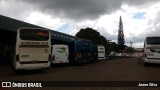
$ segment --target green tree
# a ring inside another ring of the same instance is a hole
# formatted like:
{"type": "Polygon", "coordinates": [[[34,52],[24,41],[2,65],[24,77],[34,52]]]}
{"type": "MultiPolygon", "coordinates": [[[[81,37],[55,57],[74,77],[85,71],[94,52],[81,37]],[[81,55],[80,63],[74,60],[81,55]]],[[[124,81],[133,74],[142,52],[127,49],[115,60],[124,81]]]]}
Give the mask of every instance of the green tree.
{"type": "Polygon", "coordinates": [[[108,52],[115,51],[113,52],[118,52],[118,46],[115,42],[111,42],[109,41],[106,45],[106,49],[108,52]]]}
{"type": "Polygon", "coordinates": [[[125,52],[131,54],[135,53],[135,49],[131,47],[127,47],[125,51],[127,51],[125,52]]]}
{"type": "Polygon", "coordinates": [[[90,40],[93,42],[94,42],[100,45],[105,45],[107,42],[106,38],[104,36],[100,35],[100,33],[98,31],[91,28],[85,28],[87,29],[82,29],[76,34],[76,38],[77,37],[90,40]]]}
{"type": "Polygon", "coordinates": [[[76,37],[83,38],[83,39],[87,39],[98,44],[99,45],[104,45],[105,47],[106,53],[108,53],[108,54],[112,51],[117,52],[118,50],[118,45],[114,42],[110,42],[112,41],[108,40],[98,32],[98,31],[91,28],[87,28],[85,29],[81,29],[76,35],[76,37]]]}

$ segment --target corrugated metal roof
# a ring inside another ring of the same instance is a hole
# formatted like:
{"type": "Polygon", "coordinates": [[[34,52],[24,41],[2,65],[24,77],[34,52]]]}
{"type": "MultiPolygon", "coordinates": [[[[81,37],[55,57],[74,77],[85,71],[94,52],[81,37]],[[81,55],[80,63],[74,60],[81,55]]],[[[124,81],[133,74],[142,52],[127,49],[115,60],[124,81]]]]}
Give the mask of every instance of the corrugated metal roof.
{"type": "MultiPolygon", "coordinates": [[[[0,15],[0,30],[7,30],[16,32],[18,29],[18,28],[22,27],[26,27],[39,28],[43,28],[45,27],[41,27],[36,25],[31,24],[21,21],[15,19],[0,15]]],[[[53,40],[54,39],[65,40],[63,41],[72,39],[72,42],[75,38],[76,40],[76,37],[66,34],[52,30],[48,29],[49,30],[53,33],[57,34],[59,36],[63,36],[68,37],[71,39],[67,39],[63,37],[59,37],[52,35],[53,40]]],[[[46,27],[45,29],[47,29],[46,27]]]]}
{"type": "Polygon", "coordinates": [[[23,27],[27,27],[40,28],[40,26],[38,26],[24,22],[14,19],[4,16],[0,15],[0,29],[12,31],[17,31],[18,28],[23,27]]]}

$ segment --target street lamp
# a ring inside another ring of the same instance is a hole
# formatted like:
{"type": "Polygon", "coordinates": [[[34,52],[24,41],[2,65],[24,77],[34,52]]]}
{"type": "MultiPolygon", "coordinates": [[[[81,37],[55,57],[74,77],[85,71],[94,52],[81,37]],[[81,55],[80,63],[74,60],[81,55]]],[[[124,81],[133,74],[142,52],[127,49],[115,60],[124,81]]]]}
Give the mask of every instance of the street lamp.
{"type": "MultiPolygon", "coordinates": [[[[131,49],[132,47],[132,40],[136,37],[132,37],[134,38],[130,39],[131,49]]],[[[131,58],[133,55],[134,54],[131,54],[131,58]]]]}
{"type": "Polygon", "coordinates": [[[136,37],[134,37],[130,40],[131,47],[132,49],[132,41],[131,40],[132,40],[136,37]]]}

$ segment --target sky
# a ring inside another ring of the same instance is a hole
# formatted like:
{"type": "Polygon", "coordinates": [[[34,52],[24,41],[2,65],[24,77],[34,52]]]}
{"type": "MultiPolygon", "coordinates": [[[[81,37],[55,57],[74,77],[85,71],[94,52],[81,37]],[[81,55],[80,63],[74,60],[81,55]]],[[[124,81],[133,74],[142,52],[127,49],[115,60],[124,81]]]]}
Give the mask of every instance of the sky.
{"type": "Polygon", "coordinates": [[[0,15],[3,15],[9,17],[29,23],[33,24],[53,30],[65,33],[71,35],[75,36],[75,35],[80,29],[84,29],[88,27],[96,30],[107,39],[117,43],[117,37],[118,33],[119,21],[120,16],[122,17],[123,25],[123,30],[125,38],[125,44],[129,46],[130,46],[130,41],[132,42],[132,46],[138,48],[142,48],[143,46],[144,38],[147,36],[155,36],[160,35],[160,0],[0,0],[0,15]]]}

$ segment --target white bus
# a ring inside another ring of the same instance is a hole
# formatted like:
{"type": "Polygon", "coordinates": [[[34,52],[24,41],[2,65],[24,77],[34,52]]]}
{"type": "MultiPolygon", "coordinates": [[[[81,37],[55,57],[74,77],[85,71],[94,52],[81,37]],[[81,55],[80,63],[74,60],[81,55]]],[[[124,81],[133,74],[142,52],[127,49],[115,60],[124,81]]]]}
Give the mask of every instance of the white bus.
{"type": "Polygon", "coordinates": [[[17,35],[16,42],[13,59],[13,66],[15,71],[19,70],[23,70],[38,69],[48,68],[50,67],[51,53],[51,35],[49,30],[47,30],[39,28],[21,28],[17,30],[17,35]]]}
{"type": "Polygon", "coordinates": [[[154,36],[152,37],[146,37],[145,41],[144,42],[144,49],[143,54],[144,52],[143,57],[144,64],[151,63],[159,63],[160,65],[160,37],[156,36],[158,37],[154,36]]]}
{"type": "Polygon", "coordinates": [[[98,45],[98,60],[106,59],[105,58],[105,47],[102,45],[98,45]]]}
{"type": "Polygon", "coordinates": [[[51,63],[52,61],[52,64],[63,63],[69,63],[69,59],[68,58],[69,52],[68,45],[52,45],[52,50],[51,48],[52,55],[51,53],[52,59],[51,63]]]}

